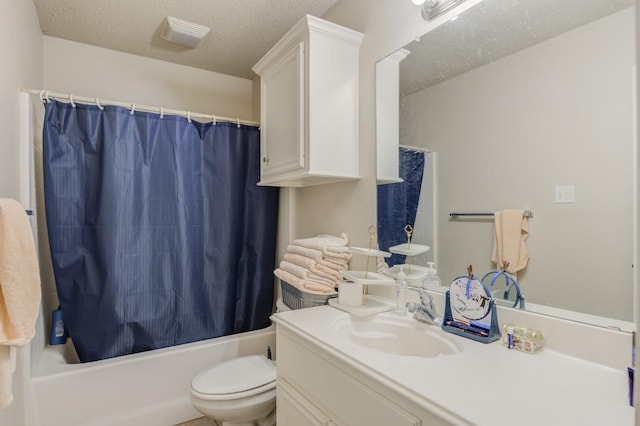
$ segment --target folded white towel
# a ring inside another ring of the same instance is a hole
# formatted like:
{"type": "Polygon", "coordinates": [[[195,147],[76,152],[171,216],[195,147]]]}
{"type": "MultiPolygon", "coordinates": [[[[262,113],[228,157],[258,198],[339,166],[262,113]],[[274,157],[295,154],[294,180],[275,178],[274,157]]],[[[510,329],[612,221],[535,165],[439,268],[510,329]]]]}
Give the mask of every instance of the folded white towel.
{"type": "Polygon", "coordinates": [[[328,258],[324,258],[320,260],[319,259],[318,264],[334,269],[338,271],[347,270],[349,267],[348,263],[344,261],[330,259],[328,258]]]}
{"type": "Polygon", "coordinates": [[[301,245],[290,244],[287,248],[287,252],[297,254],[313,259],[317,261],[321,260],[323,258],[323,254],[321,251],[311,248],[300,246],[301,245]]]}
{"type": "Polygon", "coordinates": [[[327,246],[323,251],[324,255],[335,256],[350,252],[350,248],[346,246],[327,246]]]}
{"type": "Polygon", "coordinates": [[[341,233],[340,237],[327,234],[322,234],[315,237],[294,240],[292,244],[317,250],[325,254],[331,253],[335,254],[340,253],[344,253],[350,251],[349,247],[347,247],[348,239],[346,233],[341,233]]]}
{"type": "Polygon", "coordinates": [[[334,289],[324,285],[315,283],[311,281],[302,279],[290,273],[279,268],[274,271],[274,275],[281,280],[286,282],[294,286],[300,290],[313,294],[331,295],[337,293],[334,289]]]}
{"type": "Polygon", "coordinates": [[[326,260],[340,263],[344,262],[348,263],[352,259],[352,254],[350,249],[339,253],[331,252],[324,253],[318,250],[312,248],[304,247],[293,243],[287,246],[287,252],[292,253],[299,254],[308,257],[317,261],[326,260]]]}
{"type": "Polygon", "coordinates": [[[297,265],[286,260],[280,262],[279,268],[294,275],[299,278],[327,286],[333,289],[336,285],[338,280],[336,279],[329,279],[318,275],[301,266],[297,265]]]}
{"type": "Polygon", "coordinates": [[[310,271],[302,266],[292,263],[286,260],[282,260],[279,265],[280,269],[288,272],[298,277],[299,278],[304,279],[308,278],[310,271]]]}
{"type": "Polygon", "coordinates": [[[284,255],[284,259],[292,263],[303,267],[307,269],[311,272],[325,278],[338,280],[341,277],[339,271],[319,264],[314,260],[301,255],[296,254],[292,253],[287,253],[284,255]]]}
{"type": "Polygon", "coordinates": [[[0,410],[12,403],[11,388],[11,375],[15,368],[15,347],[23,346],[29,343],[35,333],[35,325],[38,315],[41,297],[41,290],[38,263],[32,231],[24,207],[14,200],[8,199],[0,199],[0,345],[5,346],[0,353],[0,410]]]}
{"type": "Polygon", "coordinates": [[[298,254],[292,253],[285,253],[284,260],[307,269],[307,270],[311,271],[313,267],[317,266],[317,262],[313,259],[298,254]]]}
{"type": "Polygon", "coordinates": [[[323,258],[329,260],[329,259],[339,261],[344,261],[348,262],[350,261],[352,257],[352,253],[350,248],[348,248],[348,250],[338,253],[332,252],[328,252],[323,254],[323,258]]]}
{"type": "Polygon", "coordinates": [[[332,288],[338,287],[337,286],[339,280],[335,279],[331,279],[324,277],[321,276],[314,273],[310,273],[306,280],[310,281],[327,286],[328,286],[332,288]]]}
{"type": "Polygon", "coordinates": [[[327,294],[335,294],[336,292],[334,288],[327,287],[327,286],[310,281],[308,281],[303,284],[305,290],[309,292],[309,290],[327,294]]]}
{"type": "Polygon", "coordinates": [[[524,215],[524,210],[507,209],[502,211],[495,212],[494,215],[495,226],[493,251],[491,260],[496,264],[498,269],[506,269],[507,272],[515,276],[518,271],[525,268],[529,259],[527,247],[525,241],[528,237],[528,223],[527,219],[524,215]]]}

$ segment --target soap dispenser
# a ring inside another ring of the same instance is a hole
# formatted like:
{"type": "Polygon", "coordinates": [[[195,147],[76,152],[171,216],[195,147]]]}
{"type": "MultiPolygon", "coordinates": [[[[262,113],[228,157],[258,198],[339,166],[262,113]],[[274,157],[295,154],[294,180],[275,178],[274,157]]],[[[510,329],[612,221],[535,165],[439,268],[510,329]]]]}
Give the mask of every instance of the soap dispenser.
{"type": "Polygon", "coordinates": [[[396,277],[396,313],[402,316],[406,316],[407,312],[407,306],[406,308],[407,299],[406,295],[407,291],[407,286],[406,275],[404,271],[404,267],[402,265],[396,277]]]}
{"type": "Polygon", "coordinates": [[[437,289],[440,287],[441,283],[440,279],[435,268],[434,262],[427,262],[427,270],[426,275],[423,281],[423,287],[426,289],[437,289]]]}

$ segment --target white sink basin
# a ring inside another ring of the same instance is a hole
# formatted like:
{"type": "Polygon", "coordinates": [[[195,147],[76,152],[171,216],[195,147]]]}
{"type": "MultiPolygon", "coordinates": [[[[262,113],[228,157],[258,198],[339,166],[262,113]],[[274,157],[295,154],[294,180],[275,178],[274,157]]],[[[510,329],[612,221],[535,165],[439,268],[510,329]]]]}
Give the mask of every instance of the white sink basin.
{"type": "Polygon", "coordinates": [[[346,319],[342,319],[334,323],[336,334],[356,345],[377,351],[395,355],[432,358],[443,355],[452,355],[462,351],[462,345],[439,328],[418,321],[410,317],[404,318],[400,317],[394,318],[392,313],[370,317],[351,317],[346,319]]]}

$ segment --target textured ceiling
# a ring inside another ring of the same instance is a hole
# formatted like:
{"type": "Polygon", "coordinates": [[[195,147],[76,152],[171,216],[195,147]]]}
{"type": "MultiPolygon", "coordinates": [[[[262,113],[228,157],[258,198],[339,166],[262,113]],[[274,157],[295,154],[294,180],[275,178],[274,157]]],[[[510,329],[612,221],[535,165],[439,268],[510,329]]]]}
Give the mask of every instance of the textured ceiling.
{"type": "Polygon", "coordinates": [[[448,22],[414,42],[405,47],[412,53],[401,62],[401,94],[405,96],[491,62],[628,7],[633,6],[635,0],[484,0],[468,10],[456,19],[448,22]]]}
{"type": "Polygon", "coordinates": [[[245,78],[253,78],[252,66],[305,14],[321,16],[338,1],[336,0],[100,0],[96,1],[80,0],[34,0],[43,34],[87,44],[245,78]],[[161,39],[159,33],[165,16],[171,16],[210,27],[211,31],[196,49],[185,48],[161,39]]]}

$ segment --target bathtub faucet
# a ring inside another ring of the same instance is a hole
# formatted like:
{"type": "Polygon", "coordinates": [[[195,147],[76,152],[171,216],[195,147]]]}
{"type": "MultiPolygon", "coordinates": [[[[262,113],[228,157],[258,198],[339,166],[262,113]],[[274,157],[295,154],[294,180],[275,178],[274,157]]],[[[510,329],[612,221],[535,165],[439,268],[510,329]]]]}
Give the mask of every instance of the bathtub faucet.
{"type": "Polygon", "coordinates": [[[433,303],[433,299],[431,295],[428,291],[422,289],[407,287],[407,290],[417,292],[420,296],[421,303],[409,302],[406,305],[409,312],[414,313],[414,319],[430,324],[441,325],[443,320],[442,316],[438,314],[433,303]]]}

